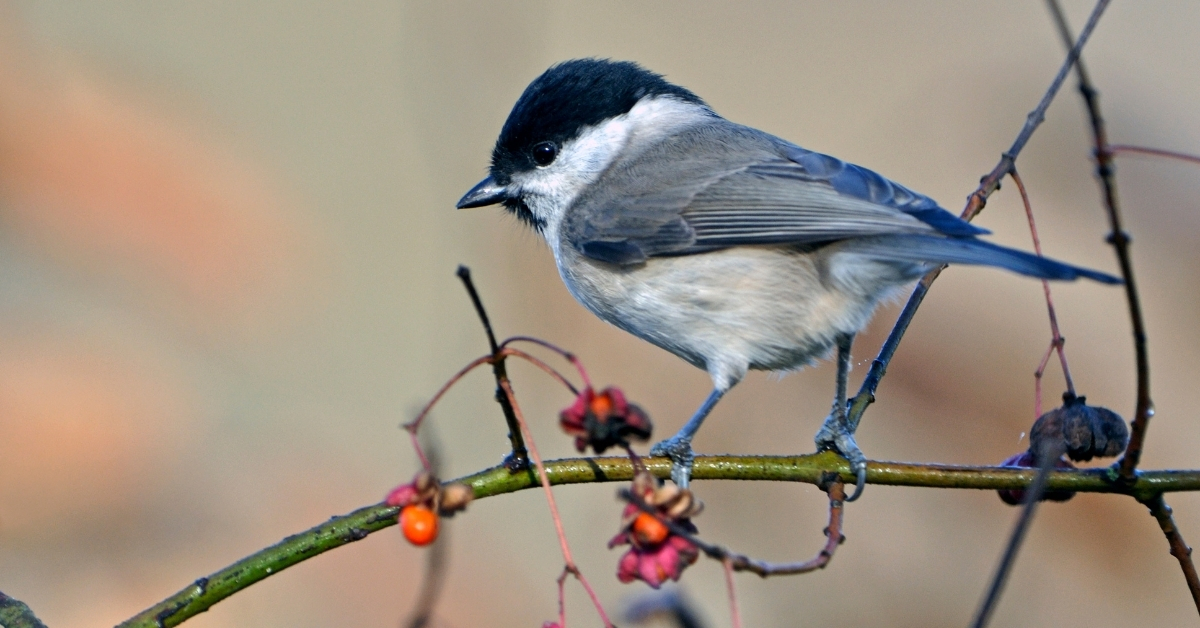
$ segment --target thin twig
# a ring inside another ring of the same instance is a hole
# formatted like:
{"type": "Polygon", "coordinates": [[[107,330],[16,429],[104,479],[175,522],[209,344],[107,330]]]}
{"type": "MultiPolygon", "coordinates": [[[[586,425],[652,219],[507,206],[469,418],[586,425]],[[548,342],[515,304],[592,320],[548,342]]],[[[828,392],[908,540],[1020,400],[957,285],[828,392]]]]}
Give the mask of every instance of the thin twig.
{"type": "MultiPolygon", "coordinates": [[[[448,526],[443,525],[435,541],[426,553],[425,567],[416,601],[404,625],[408,628],[424,628],[430,624],[447,575],[448,557],[451,534],[448,526]]],[[[425,435],[426,439],[425,450],[428,454],[429,465],[426,470],[435,477],[439,477],[445,465],[439,440],[426,429],[425,435]]]]}
{"type": "Polygon", "coordinates": [[[734,574],[735,569],[732,560],[727,556],[722,562],[726,583],[731,616],[731,622],[732,628],[741,628],[742,625],[735,585],[734,574]]]}
{"type": "Polygon", "coordinates": [[[412,444],[420,459],[425,470],[432,473],[432,466],[419,441],[418,432],[426,417],[445,394],[453,386],[472,370],[483,364],[490,363],[493,359],[493,355],[485,355],[473,360],[455,374],[445,383],[439,389],[413,420],[401,425],[409,434],[412,444]]]}
{"type": "Polygon", "coordinates": [[[509,469],[515,472],[529,468],[528,454],[509,399],[503,392],[503,383],[508,381],[506,367],[485,309],[471,278],[470,269],[464,265],[459,265],[456,274],[464,285],[485,330],[493,358],[492,365],[494,377],[497,385],[495,397],[503,412],[509,431],[509,437],[512,450],[505,462],[509,469]]]}
{"type": "MultiPolygon", "coordinates": [[[[1035,373],[1035,417],[1040,417],[1042,413],[1042,378],[1051,351],[1057,350],[1068,393],[1073,397],[1077,396],[1065,353],[1065,339],[1060,332],[1050,286],[1048,280],[1041,279],[1048,312],[1048,316],[1052,334],[1050,349],[1035,373]]],[[[1035,252],[1039,257],[1043,257],[1040,241],[1028,193],[1022,179],[1014,165],[1010,172],[1010,176],[1016,184],[1024,206],[1035,252]]]]}
{"type": "Polygon", "coordinates": [[[844,485],[835,475],[824,474],[822,484],[827,487],[830,503],[829,523],[825,531],[828,538],[825,545],[814,558],[802,562],[774,563],[752,558],[720,546],[705,542],[677,522],[662,517],[657,510],[627,489],[618,490],[618,496],[654,517],[668,528],[672,533],[690,542],[711,558],[724,562],[729,561],[734,571],[749,571],[763,577],[802,574],[824,568],[831,560],[837,547],[844,541],[841,531],[845,500],[844,485]]]}
{"type": "Polygon", "coordinates": [[[984,597],[971,623],[971,628],[985,628],[999,600],[1033,518],[1039,501],[1044,493],[1050,472],[1055,466],[1057,460],[1062,457],[1063,449],[1048,447],[1042,452],[1037,474],[1029,489],[1025,493],[1021,512],[1011,533],[1003,555],[998,565],[984,597]]]}
{"type": "Polygon", "coordinates": [[[514,336],[507,339],[500,344],[501,349],[505,347],[511,343],[516,342],[523,342],[532,343],[555,352],[571,363],[579,373],[585,387],[591,387],[592,383],[588,374],[582,363],[574,353],[561,348],[554,344],[544,340],[535,337],[525,336],[514,336]]]}
{"type": "Polygon", "coordinates": [[[1176,151],[1155,148],[1130,145],[1108,145],[1108,151],[1111,155],[1116,156],[1123,154],[1143,155],[1168,158],[1195,164],[1200,165],[1200,156],[1176,151]]]}
{"type": "MultiPolygon", "coordinates": [[[[291,566],[397,524],[398,507],[376,504],[330,519],[306,531],[291,536],[200,579],[121,624],[120,628],[170,628],[204,611],[224,599],[291,566]]],[[[836,454],[827,452],[797,456],[696,456],[692,477],[697,480],[784,481],[818,484],[831,472],[850,477],[849,463],[836,454]]],[[[1036,472],[1032,469],[984,466],[980,467],[869,461],[868,483],[885,485],[967,489],[1028,489],[1036,472]]],[[[1046,490],[1126,494],[1145,502],[1163,492],[1200,491],[1200,470],[1140,471],[1133,485],[1111,482],[1106,468],[1051,471],[1046,490]]],[[[552,485],[631,481],[635,472],[629,457],[583,457],[543,462],[545,473],[552,485]]],[[[471,486],[476,500],[541,486],[531,473],[512,473],[502,465],[453,480],[471,486]]],[[[669,477],[671,463],[662,457],[642,460],[646,469],[661,480],[669,477]]]]}
{"type": "Polygon", "coordinates": [[[1187,586],[1200,613],[1200,577],[1191,558],[1192,550],[1186,543],[1178,529],[1172,515],[1172,510],[1166,503],[1161,493],[1141,502],[1148,507],[1151,514],[1155,517],[1168,541],[1170,548],[1170,554],[1177,559],[1185,576],[1187,586]]]}
{"type": "Polygon", "coordinates": [[[566,628],[565,607],[565,583],[567,576],[572,572],[565,566],[557,580],[558,590],[558,624],[559,628],[566,628]]]}
{"type": "MultiPolygon", "coordinates": [[[[967,204],[961,215],[965,220],[971,220],[983,209],[989,196],[999,188],[1000,180],[1010,172],[1017,157],[1033,133],[1043,120],[1046,111],[1078,57],[1110,0],[1098,0],[1081,35],[1071,48],[1063,64],[1035,109],[1028,115],[1025,123],[1009,150],[1005,152],[993,170],[982,179],[978,188],[968,196],[967,204]]],[[[867,407],[874,402],[874,394],[907,329],[933,283],[944,267],[940,267],[927,274],[918,283],[881,348],[859,390],[851,402],[846,422],[852,432],[856,430],[867,407]]]]}
{"type": "Polygon", "coordinates": [[[567,378],[545,362],[521,350],[502,346],[501,355],[517,357],[524,359],[549,375],[569,390],[573,395],[578,396],[579,391],[567,378]]]}
{"type": "MultiPolygon", "coordinates": [[[[417,438],[419,429],[432,409],[448,391],[468,373],[479,366],[494,363],[496,354],[482,356],[471,361],[443,384],[412,421],[402,424],[402,428],[409,432],[414,448],[421,460],[424,467],[427,471],[432,471],[430,464],[417,438]]],[[[541,360],[522,351],[511,348],[501,348],[498,353],[501,359],[510,356],[525,359],[557,380],[575,395],[579,394],[577,389],[560,373],[541,360]]]]}
{"type": "Polygon", "coordinates": [[[508,400],[528,448],[529,453],[535,466],[549,506],[565,563],[564,570],[571,572],[581,584],[591,599],[599,616],[607,628],[613,627],[596,593],[573,559],[547,473],[528,426],[523,417],[508,379],[502,379],[499,383],[508,400]]]}
{"type": "MultiPolygon", "coordinates": [[[[1120,477],[1126,481],[1132,480],[1141,455],[1148,423],[1154,412],[1150,389],[1149,359],[1145,324],[1129,251],[1131,237],[1124,231],[1119,207],[1112,153],[1108,144],[1106,127],[1099,105],[1099,94],[1093,86],[1082,59],[1078,59],[1075,65],[1079,83],[1079,90],[1086,106],[1094,141],[1094,153],[1097,165],[1096,172],[1101,184],[1104,204],[1111,230],[1107,240],[1114,247],[1124,283],[1134,341],[1137,382],[1137,396],[1129,443],[1118,467],[1120,477]]],[[[1064,42],[1070,40],[1070,29],[1065,17],[1056,0],[1046,0],[1064,42]]]]}
{"type": "Polygon", "coordinates": [[[45,624],[40,621],[26,604],[0,592],[0,626],[7,628],[46,628],[45,624]]]}

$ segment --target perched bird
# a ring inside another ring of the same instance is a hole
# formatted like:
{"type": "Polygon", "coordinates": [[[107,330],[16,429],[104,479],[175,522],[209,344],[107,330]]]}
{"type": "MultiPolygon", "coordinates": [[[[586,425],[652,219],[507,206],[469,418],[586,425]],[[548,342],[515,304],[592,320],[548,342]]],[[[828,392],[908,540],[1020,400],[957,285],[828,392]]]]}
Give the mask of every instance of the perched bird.
{"type": "Polygon", "coordinates": [[[692,92],[630,62],[580,58],[552,66],[527,87],[508,116],[492,153],[490,174],[457,202],[458,209],[501,204],[544,237],[570,294],[600,318],[666,350],[710,374],[714,390],[676,436],[655,445],[651,453],[672,458],[672,480],[686,487],[693,462],[691,439],[719,399],[750,370],[793,371],[838,350],[837,388],[832,411],[817,437],[818,449],[835,449],[852,461],[861,491],[866,461],[846,423],[846,385],[852,339],[868,322],[878,304],[940,264],[990,265],[1037,278],[1072,280],[1082,276],[1105,283],[1120,283],[1116,277],[992,244],[976,237],[989,232],[954,216],[932,200],[866,169],[795,145],[767,133],[725,120],[692,92]]]}

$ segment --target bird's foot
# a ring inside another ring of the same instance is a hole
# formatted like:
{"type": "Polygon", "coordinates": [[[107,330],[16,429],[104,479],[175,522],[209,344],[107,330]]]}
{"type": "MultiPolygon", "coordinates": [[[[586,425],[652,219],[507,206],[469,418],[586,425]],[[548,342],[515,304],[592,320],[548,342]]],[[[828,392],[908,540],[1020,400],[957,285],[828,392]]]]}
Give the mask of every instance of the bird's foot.
{"type": "Polygon", "coordinates": [[[690,442],[691,438],[682,438],[678,435],[655,444],[650,451],[650,456],[666,456],[672,461],[671,480],[680,488],[687,488],[691,477],[694,460],[694,454],[690,442]]]}
{"type": "Polygon", "coordinates": [[[847,502],[856,500],[861,494],[865,485],[867,468],[866,458],[856,442],[853,433],[846,427],[844,422],[833,415],[829,415],[815,436],[815,441],[818,451],[833,450],[847,459],[856,477],[856,485],[853,494],[846,498],[847,502]]]}

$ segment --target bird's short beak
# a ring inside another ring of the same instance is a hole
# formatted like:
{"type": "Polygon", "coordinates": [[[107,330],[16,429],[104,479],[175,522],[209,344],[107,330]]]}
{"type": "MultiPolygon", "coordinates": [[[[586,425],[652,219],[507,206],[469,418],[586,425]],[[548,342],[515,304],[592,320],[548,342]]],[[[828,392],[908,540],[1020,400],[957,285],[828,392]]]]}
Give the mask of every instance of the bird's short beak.
{"type": "Polygon", "coordinates": [[[489,176],[476,185],[459,200],[456,206],[458,209],[482,207],[496,204],[505,200],[508,195],[506,186],[499,185],[489,176]]]}

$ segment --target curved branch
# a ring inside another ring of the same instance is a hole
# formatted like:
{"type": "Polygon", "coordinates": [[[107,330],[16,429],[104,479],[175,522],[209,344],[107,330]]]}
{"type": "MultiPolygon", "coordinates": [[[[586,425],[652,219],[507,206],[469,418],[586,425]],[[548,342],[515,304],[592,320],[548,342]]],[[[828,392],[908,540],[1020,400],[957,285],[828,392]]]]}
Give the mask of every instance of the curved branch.
{"type": "MultiPolygon", "coordinates": [[[[177,625],[252,584],[311,557],[361,539],[374,532],[395,525],[399,509],[378,503],[340,516],[262,550],[184,588],[176,594],[121,624],[118,628],[163,628],[177,625]]],[[[820,484],[823,473],[834,472],[853,479],[848,462],[830,451],[815,454],[791,456],[697,456],[693,472],[694,480],[739,480],[784,481],[820,484]]],[[[1037,469],[886,462],[868,462],[868,483],[899,486],[996,490],[1029,488],[1037,469]]],[[[1200,491],[1200,470],[1140,471],[1132,484],[1116,483],[1109,468],[1051,472],[1046,490],[1127,494],[1145,503],[1164,492],[1200,491]]],[[[599,457],[547,461],[544,466],[551,485],[630,481],[634,473],[629,458],[599,457]]],[[[455,480],[472,486],[476,500],[540,486],[533,469],[513,473],[501,465],[455,480]]],[[[647,458],[642,462],[658,478],[669,478],[670,461],[664,458],[647,458]]]]}

